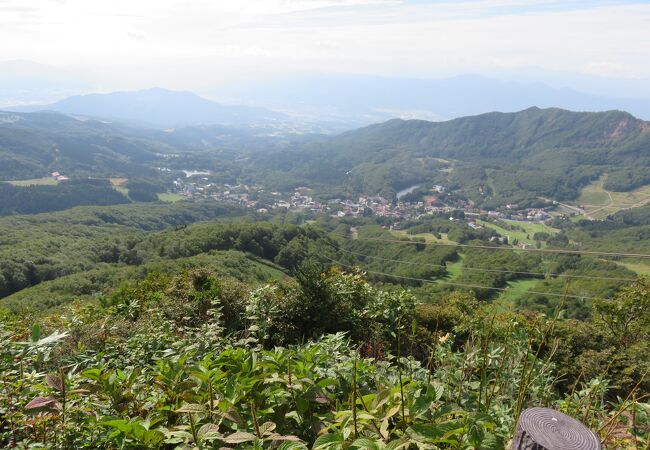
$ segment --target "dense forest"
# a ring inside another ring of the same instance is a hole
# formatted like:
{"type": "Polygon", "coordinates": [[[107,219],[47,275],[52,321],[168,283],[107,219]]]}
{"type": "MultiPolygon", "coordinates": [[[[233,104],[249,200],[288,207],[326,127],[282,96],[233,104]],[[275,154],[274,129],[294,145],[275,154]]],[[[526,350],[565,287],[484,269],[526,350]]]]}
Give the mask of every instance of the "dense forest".
{"type": "Polygon", "coordinates": [[[108,181],[100,180],[83,180],[81,181],[70,181],[54,186],[36,186],[18,187],[5,183],[0,183],[0,216],[15,214],[32,214],[63,210],[82,205],[112,205],[128,203],[129,199],[119,192],[113,189],[108,181]]]}
{"type": "Polygon", "coordinates": [[[147,231],[161,230],[168,227],[181,227],[203,220],[241,215],[241,210],[209,202],[182,204],[150,204],[145,208],[136,204],[107,207],[80,207],[56,213],[0,218],[0,226],[4,230],[0,236],[0,296],[5,296],[46,280],[50,280],[74,273],[90,270],[103,263],[119,263],[128,264],[139,259],[133,247],[142,239],[147,231]]]}

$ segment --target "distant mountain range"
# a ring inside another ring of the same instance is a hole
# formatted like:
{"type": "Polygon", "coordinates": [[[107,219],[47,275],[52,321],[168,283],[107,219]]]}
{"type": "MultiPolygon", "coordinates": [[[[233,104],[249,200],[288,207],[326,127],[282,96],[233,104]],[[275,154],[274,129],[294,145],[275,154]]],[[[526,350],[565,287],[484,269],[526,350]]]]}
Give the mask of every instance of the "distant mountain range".
{"type": "Polygon", "coordinates": [[[542,72],[532,69],[519,73],[503,73],[500,78],[472,74],[435,78],[414,78],[383,76],[334,74],[322,75],[299,74],[277,78],[264,77],[203,87],[199,93],[203,98],[191,93],[156,89],[85,95],[74,95],[96,90],[90,74],[67,68],[57,68],[26,61],[0,62],[0,109],[29,112],[45,109],[113,121],[117,120],[164,128],[211,125],[275,125],[282,121],[283,129],[302,132],[338,132],[395,118],[439,121],[496,111],[515,112],[534,106],[542,108],[556,107],[574,111],[624,110],[642,119],[650,120],[650,90],[648,80],[625,80],[542,72]],[[262,108],[236,105],[254,105],[262,108]],[[207,99],[220,99],[215,103],[207,99]]]}
{"type": "Polygon", "coordinates": [[[539,82],[506,81],[478,75],[466,75],[435,79],[425,79],[355,75],[326,75],[322,76],[297,76],[293,79],[284,79],[277,81],[262,81],[222,90],[238,101],[251,101],[274,108],[360,125],[382,121],[397,117],[407,119],[444,120],[496,111],[505,112],[515,112],[534,106],[542,108],[557,107],[574,111],[602,111],[615,109],[628,111],[638,117],[650,120],[650,99],[642,96],[634,98],[616,98],[605,95],[595,95],[568,88],[558,88],[539,82]]]}
{"type": "Polygon", "coordinates": [[[83,116],[110,121],[122,121],[141,125],[159,127],[177,127],[220,124],[230,126],[245,126],[257,124],[265,124],[286,119],[286,115],[263,108],[233,105],[224,105],[210,101],[190,92],[170,91],[159,87],[145,90],[117,92],[105,94],[93,94],[73,96],[51,104],[8,107],[4,110],[20,112],[50,111],[79,116],[83,116]]]}

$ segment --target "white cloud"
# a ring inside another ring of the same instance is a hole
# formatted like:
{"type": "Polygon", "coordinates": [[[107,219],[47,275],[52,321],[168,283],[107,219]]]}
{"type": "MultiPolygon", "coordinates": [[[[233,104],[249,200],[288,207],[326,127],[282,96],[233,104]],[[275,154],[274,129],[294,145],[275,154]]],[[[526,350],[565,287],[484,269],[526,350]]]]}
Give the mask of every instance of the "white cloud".
{"type": "Polygon", "coordinates": [[[192,85],[222,78],[300,71],[321,71],[433,76],[470,71],[474,72],[535,66],[543,69],[623,77],[650,77],[650,4],[611,2],[597,2],[587,8],[584,2],[559,1],[489,0],[415,2],[408,0],[116,0],[109,2],[81,0],[0,0],[0,60],[27,59],[55,65],[94,69],[106,84],[161,84],[192,85]]]}

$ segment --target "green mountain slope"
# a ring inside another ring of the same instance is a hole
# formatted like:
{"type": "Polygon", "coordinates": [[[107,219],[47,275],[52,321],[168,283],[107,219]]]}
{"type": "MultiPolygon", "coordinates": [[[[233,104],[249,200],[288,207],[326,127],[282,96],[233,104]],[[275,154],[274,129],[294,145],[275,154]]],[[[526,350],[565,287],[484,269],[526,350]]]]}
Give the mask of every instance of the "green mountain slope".
{"type": "Polygon", "coordinates": [[[639,156],[637,150],[646,149],[646,157],[650,157],[650,124],[621,111],[613,111],[594,113],[573,112],[554,108],[550,109],[530,108],[517,113],[493,113],[461,118],[445,122],[430,122],[418,120],[394,120],[347,133],[338,138],[338,144],[359,148],[370,145],[376,150],[382,148],[399,147],[406,151],[456,159],[495,158],[513,158],[517,160],[525,160],[549,149],[560,151],[564,149],[588,150],[599,149],[606,155],[628,158],[639,156]]]}
{"type": "MultiPolygon", "coordinates": [[[[297,149],[260,156],[256,162],[257,167],[276,172],[266,178],[273,180],[281,172],[287,172],[294,177],[283,177],[278,183],[317,183],[343,186],[346,191],[391,196],[398,190],[411,184],[429,182],[451,185],[478,203],[529,201],[539,196],[561,199],[575,198],[580,188],[604,172],[625,173],[631,170],[637,173],[650,165],[650,124],[621,111],[588,113],[551,109],[530,108],[516,113],[491,113],[443,122],[398,119],[352,131],[329,139],[304,145],[297,149]]],[[[643,183],[645,178],[639,173],[634,183],[643,183]]],[[[622,187],[632,189],[633,183],[622,187]]]]}
{"type": "Polygon", "coordinates": [[[136,204],[102,207],[78,207],[66,211],[28,216],[0,217],[0,298],[41,282],[76,273],[88,271],[103,263],[114,264],[137,264],[142,260],[134,246],[149,232],[161,230],[171,227],[182,227],[198,221],[229,217],[242,214],[238,209],[209,202],[175,204],[148,204],[146,208],[136,204]]]}
{"type": "Polygon", "coordinates": [[[172,148],[162,142],[148,139],[138,131],[94,121],[83,121],[59,114],[46,112],[29,114],[0,112],[0,180],[42,177],[54,171],[69,173],[73,172],[97,176],[101,175],[154,173],[153,169],[148,169],[142,164],[155,159],[155,153],[168,151],[172,148]]]}

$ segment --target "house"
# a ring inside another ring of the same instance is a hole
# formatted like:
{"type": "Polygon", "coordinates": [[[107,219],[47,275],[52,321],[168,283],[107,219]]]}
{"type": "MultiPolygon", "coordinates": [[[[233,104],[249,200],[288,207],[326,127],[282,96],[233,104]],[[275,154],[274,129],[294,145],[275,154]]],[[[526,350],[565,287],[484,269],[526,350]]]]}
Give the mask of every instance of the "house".
{"type": "Polygon", "coordinates": [[[426,206],[430,207],[438,203],[438,197],[436,196],[429,196],[425,197],[425,202],[426,206]]]}
{"type": "Polygon", "coordinates": [[[58,172],[52,172],[51,175],[52,178],[56,179],[60,176],[62,175],[58,172]]]}

